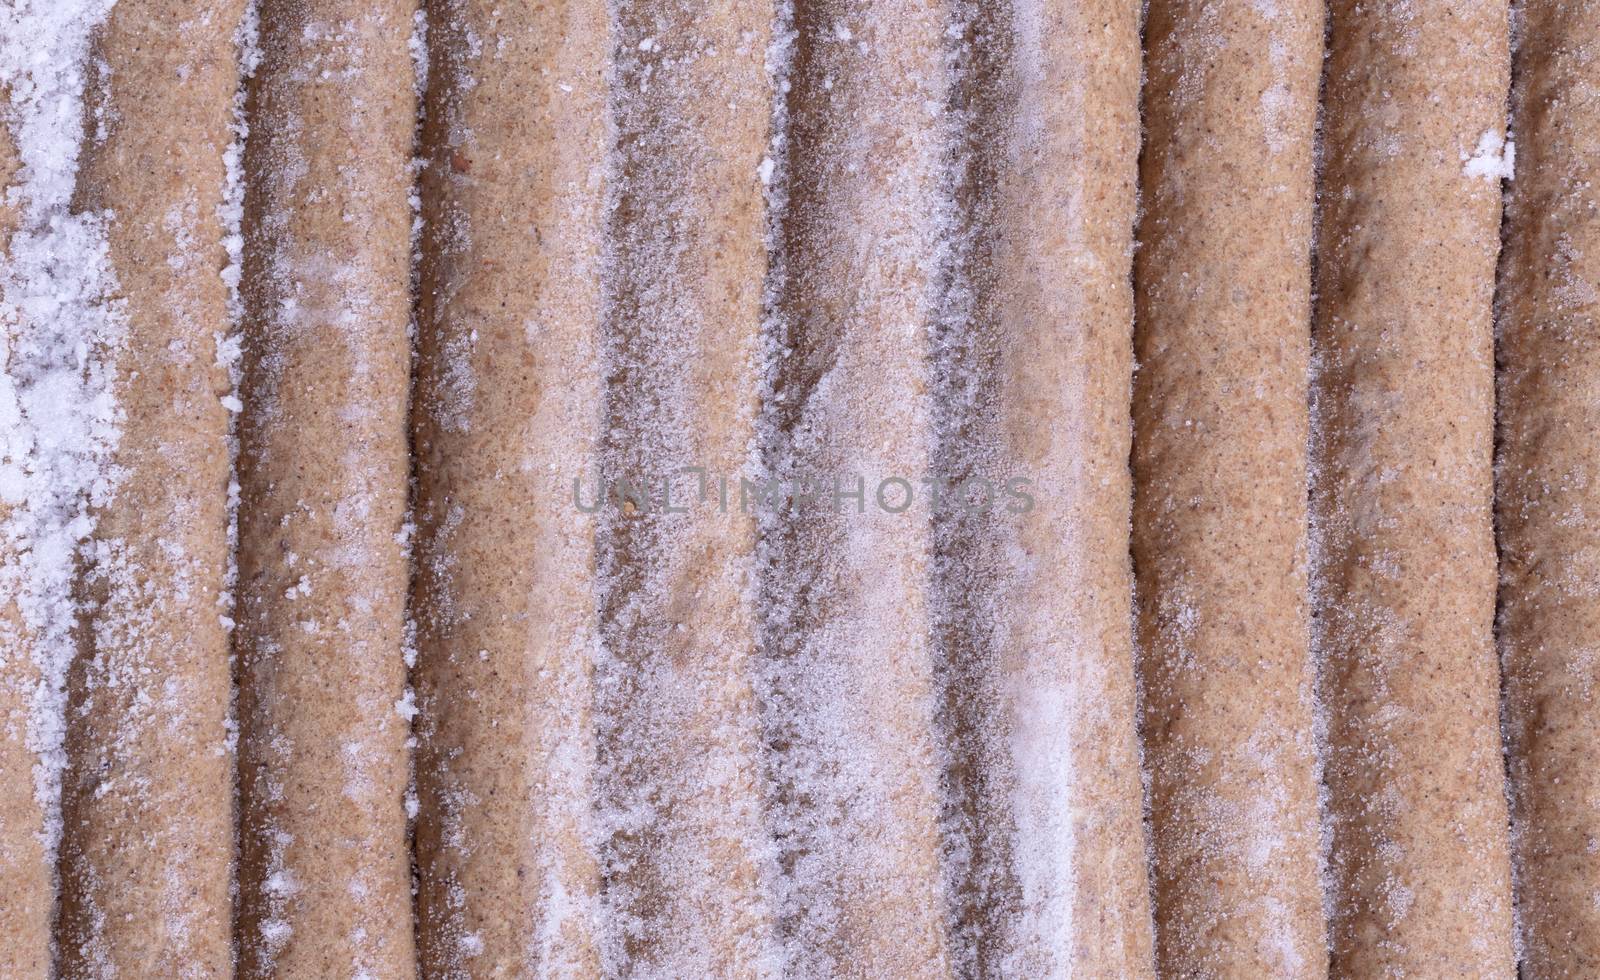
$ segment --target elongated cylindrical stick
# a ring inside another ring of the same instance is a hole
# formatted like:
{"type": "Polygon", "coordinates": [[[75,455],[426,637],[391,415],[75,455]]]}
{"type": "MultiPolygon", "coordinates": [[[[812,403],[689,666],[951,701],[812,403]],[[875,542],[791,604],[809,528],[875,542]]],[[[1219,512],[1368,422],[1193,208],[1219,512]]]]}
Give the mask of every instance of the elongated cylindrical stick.
{"type": "Polygon", "coordinates": [[[414,421],[419,533],[414,607],[417,624],[419,938],[426,976],[600,975],[599,880],[591,818],[594,755],[591,676],[597,641],[594,516],[576,505],[574,480],[581,482],[583,508],[593,507],[602,406],[599,273],[605,145],[606,3],[590,0],[537,5],[468,0],[429,7],[430,86],[425,104],[420,344],[414,421]]]}
{"type": "Polygon", "coordinates": [[[231,687],[224,592],[228,565],[228,381],[224,352],[229,323],[221,269],[227,261],[221,215],[236,76],[234,34],[243,6],[238,1],[196,5],[158,1],[113,7],[96,44],[95,115],[103,131],[85,150],[76,204],[101,216],[125,332],[114,357],[120,440],[109,462],[117,470],[115,494],[98,508],[93,547],[84,562],[84,592],[91,599],[69,685],[68,768],[64,785],[58,973],[63,976],[222,976],[231,966],[232,759],[226,726],[231,687]]]}
{"type": "Polygon", "coordinates": [[[1506,249],[1501,268],[1498,500],[1501,564],[1499,636],[1504,667],[1506,740],[1512,796],[1517,899],[1527,978],[1594,975],[1600,968],[1600,769],[1593,764],[1592,750],[1600,739],[1600,708],[1594,698],[1600,675],[1595,637],[1600,634],[1600,519],[1600,478],[1594,449],[1600,437],[1600,87],[1600,5],[1564,0],[1527,0],[1522,4],[1512,119],[1517,152],[1506,220],[1506,249]]]}
{"type": "Polygon", "coordinates": [[[248,102],[244,259],[245,345],[240,461],[239,630],[240,795],[239,966],[244,976],[364,974],[398,978],[414,974],[410,858],[406,829],[407,743],[412,705],[405,692],[406,512],[411,151],[414,125],[413,4],[407,0],[264,0],[260,10],[260,61],[248,102]]]}
{"type": "Polygon", "coordinates": [[[936,472],[946,484],[935,530],[935,583],[944,691],[940,730],[949,762],[946,849],[959,973],[1153,977],[1154,959],[1137,737],[1128,549],[1133,305],[1131,270],[1139,121],[1139,5],[1121,0],[1084,4],[1025,2],[973,6],[956,37],[956,110],[964,121],[955,192],[961,218],[952,269],[955,296],[970,290],[972,306],[951,308],[935,356],[936,472]]]}
{"type": "Polygon", "coordinates": [[[1317,781],[1306,599],[1306,450],[1312,150],[1322,26],[1320,3],[1157,0],[1148,9],[1144,207],[1136,269],[1137,298],[1133,544],[1144,699],[1143,735],[1149,782],[1158,955],[1163,974],[1321,976],[1327,963],[1318,869],[1317,781]]]}
{"type": "Polygon", "coordinates": [[[755,452],[766,228],[761,162],[768,149],[773,100],[765,65],[774,11],[767,2],[628,0],[613,4],[607,244],[603,267],[606,389],[602,476],[607,483],[648,487],[654,499],[639,511],[613,505],[602,509],[599,545],[603,656],[596,674],[596,727],[599,734],[596,800],[606,892],[605,973],[676,976],[779,976],[769,842],[764,821],[755,689],[755,513],[720,506],[722,480],[741,473],[755,452]]]}
{"type": "MultiPolygon", "coordinates": [[[[34,769],[37,760],[27,741],[31,710],[41,674],[29,655],[32,632],[16,603],[7,601],[7,608],[0,612],[0,724],[0,772],[5,775],[0,787],[0,887],[9,897],[0,911],[0,975],[41,980],[49,976],[55,871],[47,857],[53,852],[44,846],[46,817],[35,790],[34,769]]],[[[7,509],[0,509],[0,521],[8,519],[7,509]]],[[[7,556],[6,563],[16,562],[16,556],[7,556]]]]}
{"type": "MultiPolygon", "coordinates": [[[[0,975],[36,980],[47,978],[51,963],[51,926],[54,892],[53,848],[46,847],[46,813],[35,784],[36,753],[31,738],[33,708],[42,675],[36,656],[38,631],[23,609],[23,579],[27,574],[27,545],[15,534],[13,522],[26,507],[26,494],[19,479],[22,460],[14,457],[8,436],[0,452],[5,482],[0,488],[0,635],[0,892],[9,897],[0,907],[0,975]]],[[[0,122],[0,265],[7,265],[10,239],[23,225],[22,207],[12,202],[22,163],[10,126],[0,122]]],[[[10,372],[11,348],[19,330],[6,304],[0,326],[0,412],[8,431],[17,424],[21,408],[10,372]]],[[[0,106],[11,106],[10,91],[0,80],[0,106]]],[[[5,280],[0,280],[0,304],[5,304],[5,280]]]]}
{"type": "Polygon", "coordinates": [[[790,484],[813,479],[824,486],[820,503],[802,508],[764,507],[763,630],[763,717],[774,794],[773,821],[784,877],[779,892],[791,968],[803,975],[940,975],[949,965],[941,904],[938,769],[933,740],[934,688],[928,587],[930,510],[920,481],[929,471],[932,421],[926,360],[936,309],[939,236],[943,225],[941,116],[948,89],[941,3],[823,0],[796,5],[787,102],[786,162],[774,174],[786,199],[776,231],[775,330],[769,355],[765,455],[771,478],[790,484]]]}
{"type": "Polygon", "coordinates": [[[1003,179],[1005,231],[996,265],[1000,319],[1004,327],[1003,408],[1005,454],[1035,486],[1036,506],[1017,517],[1015,543],[1026,557],[1012,567],[1016,588],[1002,617],[1009,631],[1000,662],[1017,711],[1011,744],[1017,778],[1010,798],[1018,826],[1015,862],[1023,900],[1013,942],[1023,965],[1038,948],[1038,975],[1152,976],[1154,961],[1134,693],[1129,534],[1133,296],[1131,274],[1139,118],[1139,6],[1124,1],[1016,3],[1015,69],[1019,75],[1018,158],[1003,179]]]}
{"type": "Polygon", "coordinates": [[[1331,5],[1331,45],[1324,85],[1324,148],[1314,330],[1312,477],[1314,644],[1325,720],[1331,969],[1336,976],[1510,975],[1514,971],[1506,805],[1499,733],[1499,669],[1492,637],[1496,579],[1492,516],[1493,375],[1492,308],[1500,219],[1500,184],[1508,62],[1508,19],[1504,3],[1376,5],[1340,0],[1331,5]]]}
{"type": "MultiPolygon", "coordinates": [[[[92,536],[98,511],[112,498],[118,482],[110,458],[121,435],[115,358],[122,349],[127,323],[108,256],[104,213],[78,206],[86,119],[91,118],[91,77],[106,65],[93,51],[93,39],[105,28],[106,4],[10,6],[0,11],[0,185],[0,425],[0,708],[4,713],[4,843],[5,938],[0,943],[5,972],[25,976],[55,975],[53,927],[62,839],[62,789],[67,770],[68,674],[79,653],[85,622],[81,555],[92,536]]],[[[104,104],[103,85],[94,94],[93,104],[104,104]]],[[[163,844],[182,843],[182,830],[163,844]]]]}

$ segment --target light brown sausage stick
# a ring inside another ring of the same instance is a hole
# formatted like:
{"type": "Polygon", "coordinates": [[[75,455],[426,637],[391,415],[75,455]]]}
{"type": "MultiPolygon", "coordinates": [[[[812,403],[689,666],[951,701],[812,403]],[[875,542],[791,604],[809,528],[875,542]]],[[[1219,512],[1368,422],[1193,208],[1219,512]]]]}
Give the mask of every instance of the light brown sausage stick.
{"type": "MultiPolygon", "coordinates": [[[[0,500],[0,622],[0,893],[8,897],[0,906],[0,975],[27,980],[45,980],[51,967],[51,923],[55,890],[52,846],[48,846],[47,815],[36,786],[35,769],[39,762],[32,730],[34,707],[43,673],[39,663],[38,629],[24,610],[22,579],[28,574],[27,544],[16,537],[12,520],[25,517],[26,495],[20,486],[12,487],[19,459],[13,458],[9,444],[0,455],[8,480],[0,500]]],[[[23,205],[10,203],[23,164],[9,126],[0,121],[0,266],[8,265],[10,240],[23,224],[23,205]]],[[[18,332],[8,309],[3,323],[4,345],[0,358],[0,405],[10,425],[21,408],[10,374],[11,346],[18,332]]],[[[10,92],[0,83],[0,106],[10,106],[10,92]]],[[[5,303],[4,283],[0,283],[0,303],[5,303]]]]}
{"type": "Polygon", "coordinates": [[[929,470],[931,410],[926,356],[934,320],[943,142],[939,118],[949,85],[942,52],[943,4],[929,1],[827,0],[797,6],[788,99],[787,163],[776,176],[788,198],[774,237],[779,251],[765,459],[774,479],[823,481],[823,503],[791,516],[769,510],[764,522],[762,706],[782,878],[782,922],[791,971],[804,976],[864,975],[940,976],[950,970],[941,904],[938,769],[933,740],[934,687],[928,583],[930,510],[925,499],[904,505],[929,470]],[[863,480],[865,499],[831,506],[830,491],[855,493],[863,480]]]}
{"type": "Polygon", "coordinates": [[[1137,299],[1133,541],[1154,864],[1158,959],[1163,975],[1322,976],[1326,958],[1318,866],[1317,785],[1305,589],[1307,385],[1313,127],[1321,52],[1321,4],[1300,0],[1271,3],[1160,0],[1150,5],[1147,26],[1146,142],[1142,171],[1145,206],[1136,265],[1137,299]]]}
{"type": "Polygon", "coordinates": [[[1600,739],[1600,589],[1600,471],[1595,448],[1600,442],[1600,5],[1580,0],[1524,0],[1512,111],[1517,151],[1507,216],[1499,338],[1500,449],[1497,505],[1502,563],[1499,635],[1504,668],[1506,740],[1512,789],[1518,908],[1524,948],[1523,970],[1530,980],[1600,973],[1600,771],[1592,756],[1600,739]]]}
{"type": "Polygon", "coordinates": [[[1036,21],[1022,13],[1017,68],[1022,76],[1021,157],[1006,207],[1015,224],[998,272],[1006,297],[1006,441],[1017,463],[1037,482],[1040,508],[1020,518],[1017,539],[1027,555],[1009,624],[1015,639],[1005,656],[1019,658],[1004,673],[1025,687],[1015,748],[1024,764],[1016,812],[1040,823],[1025,859],[1054,863],[1054,832],[1072,834],[1074,861],[1033,886],[1061,902],[1071,930],[1052,915],[1019,924],[1019,942],[1061,943],[1056,959],[1040,958],[1041,975],[1061,970],[1074,976],[1150,976],[1154,957],[1137,739],[1128,534],[1132,486],[1129,467],[1133,302],[1131,275],[1139,132],[1139,7],[1123,0],[1045,4],[1036,21]],[[1050,717],[1052,690],[1072,703],[1073,728],[1061,745],[1050,717]],[[1045,810],[1064,793],[1071,801],[1063,811],[1042,819],[1035,806],[1045,810]],[[1071,774],[1063,787],[1060,771],[1064,758],[1071,774]],[[1041,113],[1037,135],[1032,130],[1032,112],[1041,113]]]}
{"type": "Polygon", "coordinates": [[[746,0],[627,0],[613,4],[607,247],[604,262],[606,406],[603,473],[609,481],[631,480],[672,495],[641,512],[603,509],[598,544],[603,655],[596,673],[597,807],[606,896],[606,972],[611,975],[754,976],[777,973],[771,851],[762,812],[760,735],[753,687],[756,647],[752,583],[756,570],[754,513],[721,511],[710,482],[739,472],[755,452],[766,228],[760,162],[768,150],[772,95],[765,67],[773,14],[772,5],[746,0]]]}
{"type": "Polygon", "coordinates": [[[1313,479],[1313,583],[1320,693],[1326,718],[1332,972],[1339,977],[1509,975],[1513,972],[1507,822],[1498,725],[1499,672],[1492,641],[1496,560],[1491,519],[1493,416],[1492,300],[1500,214],[1498,163],[1507,83],[1507,11],[1502,3],[1377,5],[1341,0],[1331,5],[1332,43],[1325,81],[1325,147],[1314,338],[1313,479]]]}
{"type": "Polygon", "coordinates": [[[1154,961],[1136,724],[1129,556],[1132,317],[1131,261],[1139,132],[1139,5],[1119,0],[1080,2],[989,4],[956,28],[956,173],[957,225],[950,295],[972,295],[970,308],[955,301],[935,355],[936,471],[950,484],[936,520],[934,590],[945,694],[939,729],[949,759],[946,852],[957,974],[1153,976],[1154,961]],[[1024,479],[1031,503],[1007,490],[1024,479]]]}
{"type": "Polygon", "coordinates": [[[233,846],[231,755],[225,725],[231,690],[224,598],[228,560],[228,378],[220,348],[229,328],[222,268],[226,260],[220,209],[237,71],[233,36],[243,4],[153,1],[114,7],[95,46],[99,73],[93,111],[104,131],[85,147],[76,207],[101,213],[126,331],[115,365],[122,433],[111,462],[120,472],[116,494],[99,509],[92,554],[84,563],[84,590],[91,600],[69,685],[68,766],[64,787],[57,973],[63,976],[217,976],[231,963],[229,884],[233,846]]]}
{"type": "Polygon", "coordinates": [[[261,61],[250,92],[244,271],[246,322],[240,466],[239,623],[240,802],[239,969],[246,976],[413,975],[414,958],[405,806],[410,704],[405,692],[405,601],[409,581],[403,541],[408,471],[410,168],[415,106],[410,40],[414,8],[410,0],[267,0],[261,8],[261,61]]]}
{"type": "Polygon", "coordinates": [[[594,0],[535,5],[466,0],[429,7],[430,86],[425,105],[420,340],[414,423],[419,523],[415,608],[417,622],[419,939],[426,976],[600,975],[599,879],[591,817],[594,752],[591,675],[598,637],[593,516],[575,507],[574,480],[581,480],[585,507],[593,504],[602,405],[600,271],[605,123],[606,4],[594,0]]]}

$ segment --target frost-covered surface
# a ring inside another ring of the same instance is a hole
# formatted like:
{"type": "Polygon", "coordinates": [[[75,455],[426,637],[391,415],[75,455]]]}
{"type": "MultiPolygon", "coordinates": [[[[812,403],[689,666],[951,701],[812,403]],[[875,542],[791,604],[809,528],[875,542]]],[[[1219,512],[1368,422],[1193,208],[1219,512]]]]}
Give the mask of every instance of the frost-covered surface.
{"type": "Polygon", "coordinates": [[[1499,401],[1496,486],[1501,578],[1497,630],[1504,678],[1503,717],[1512,810],[1518,925],[1526,976],[1583,975],[1600,962],[1600,768],[1593,763],[1600,702],[1600,482],[1594,445],[1600,426],[1600,180],[1600,4],[1552,1],[1516,4],[1513,117],[1519,153],[1508,195],[1498,314],[1499,401]]]}
{"type": "Polygon", "coordinates": [[[405,715],[405,420],[408,368],[411,148],[413,133],[412,9],[402,2],[367,5],[262,5],[257,63],[247,23],[240,36],[245,65],[256,63],[249,98],[243,257],[246,335],[240,431],[240,590],[236,643],[240,654],[241,800],[240,955],[248,970],[297,970],[332,962],[352,975],[389,973],[411,950],[404,800],[409,720],[405,715]]]}
{"type": "Polygon", "coordinates": [[[947,154],[949,209],[940,312],[932,343],[934,471],[950,483],[975,474],[998,484],[1015,475],[1030,479],[1039,506],[1024,517],[1002,507],[985,516],[948,508],[934,523],[933,610],[942,707],[934,723],[944,751],[946,923],[958,975],[1112,975],[1149,963],[1150,928],[1136,767],[1126,529],[1129,261],[1135,140],[1136,16],[1088,9],[1058,17],[1047,3],[957,4],[943,33],[953,76],[947,154]]]}
{"type": "Polygon", "coordinates": [[[597,355],[605,125],[606,12],[599,4],[490,6],[454,2],[429,5],[426,40],[429,67],[421,178],[422,227],[414,433],[418,466],[415,559],[418,908],[424,971],[452,977],[481,973],[588,976],[598,970],[598,890],[591,788],[595,770],[590,677],[596,639],[593,518],[570,507],[574,471],[592,474],[602,386],[597,355]],[[456,385],[464,376],[474,382],[469,400],[456,385]],[[531,230],[542,247],[524,248],[531,230]]]}
{"type": "MultiPolygon", "coordinates": [[[[608,973],[642,972],[659,975],[779,975],[771,901],[772,848],[763,828],[757,715],[751,670],[757,639],[749,589],[753,575],[753,517],[627,516],[613,510],[601,519],[598,550],[602,643],[595,667],[597,832],[606,882],[604,964],[608,973]]],[[[761,320],[760,286],[765,264],[762,184],[756,167],[768,142],[767,20],[760,5],[724,5],[697,16],[694,4],[612,3],[609,105],[613,130],[606,180],[609,217],[601,274],[605,307],[603,368],[609,379],[602,471],[623,476],[699,464],[722,474],[742,466],[754,450],[756,351],[761,320]]]]}
{"type": "MultiPolygon", "coordinates": [[[[780,853],[779,911],[790,971],[802,976],[828,976],[843,970],[943,971],[948,965],[938,858],[939,770],[932,728],[935,703],[927,586],[929,526],[925,507],[894,516],[873,508],[862,514],[766,515],[762,523],[762,706],[772,798],[768,820],[780,853]]],[[[796,9],[793,67],[785,77],[788,128],[773,184],[788,202],[779,227],[779,263],[765,372],[764,463],[780,479],[902,476],[920,481],[928,466],[930,405],[924,357],[941,300],[938,286],[948,217],[942,200],[943,112],[948,94],[942,16],[928,4],[890,11],[886,5],[852,2],[796,9]]]]}
{"type": "Polygon", "coordinates": [[[48,854],[53,854],[61,833],[59,806],[65,755],[65,682],[80,610],[72,592],[82,549],[94,530],[92,510],[110,501],[119,477],[110,462],[120,435],[121,416],[114,395],[112,358],[127,329],[107,251],[104,214],[73,211],[72,203],[84,130],[86,65],[91,35],[109,13],[113,0],[15,0],[0,6],[0,88],[9,92],[9,104],[0,109],[22,162],[17,183],[6,190],[5,205],[20,212],[20,226],[0,251],[6,258],[0,266],[0,499],[7,515],[0,529],[0,590],[15,598],[30,633],[27,643],[0,652],[0,657],[31,656],[40,671],[26,741],[38,757],[33,774],[36,796],[45,820],[42,832],[48,854]]]}
{"type": "MultiPolygon", "coordinates": [[[[1105,189],[1084,180],[1085,115],[1058,75],[1097,61],[1096,30],[1042,0],[716,4],[611,0],[604,44],[550,39],[576,12],[525,17],[542,31],[498,30],[510,5],[440,2],[384,21],[308,19],[283,40],[299,56],[263,66],[254,1],[239,29],[240,88],[220,210],[228,322],[214,340],[236,469],[274,477],[227,487],[230,565],[216,614],[246,653],[245,760],[263,772],[243,796],[252,875],[242,950],[260,970],[281,969],[322,923],[320,902],[355,910],[333,957],[353,976],[381,976],[379,928],[405,919],[378,900],[390,882],[367,866],[328,886],[319,834],[341,831],[359,858],[405,851],[404,820],[418,828],[424,934],[445,976],[515,969],[648,975],[1057,975],[1128,936],[1112,906],[1110,797],[1137,813],[1136,787],[1101,781],[1117,765],[1102,733],[1132,733],[1112,676],[1124,651],[1097,597],[1123,588],[1095,558],[1124,544],[1095,537],[1105,475],[1090,465],[1095,413],[1122,403],[1062,347],[1039,352],[1072,365],[1033,376],[1006,331],[1072,331],[1078,302],[1125,276],[1125,256],[1087,248],[1105,189]],[[1000,476],[1035,428],[1054,441],[1034,476],[1072,520],[1054,524],[909,513],[811,517],[580,518],[525,504],[546,473],[593,464],[597,432],[607,472],[706,464],[750,476],[1000,476]],[[265,128],[245,114],[258,65],[283,89],[320,92],[356,113],[413,84],[441,137],[405,206],[362,185],[360,152],[310,178],[345,132],[307,126],[309,98],[285,97],[265,128]],[[414,269],[439,263],[438,321],[418,323],[418,514],[399,517],[404,447],[343,438],[390,410],[404,381],[379,357],[408,315],[366,260],[406,239],[414,269]],[[285,696],[273,687],[349,661],[352,685],[285,696]],[[338,234],[302,250],[305,217],[334,200],[338,234]],[[404,567],[427,608],[398,627],[404,567]],[[425,744],[411,785],[399,758],[408,725],[425,744]],[[520,156],[554,118],[571,144],[520,156]],[[299,380],[334,358],[349,369],[318,377],[312,410],[299,380]],[[562,100],[576,96],[607,118],[586,130],[562,100]],[[405,69],[373,80],[378,39],[405,69]],[[340,722],[294,727],[329,705],[352,709],[340,722]],[[361,684],[415,667],[418,686],[361,684]],[[1088,39],[1060,65],[1064,30],[1088,39]],[[320,490],[293,481],[322,465],[320,490]],[[716,34],[731,9],[745,29],[716,34]]],[[[28,735],[47,845],[58,842],[65,671],[83,618],[70,590],[84,564],[121,598],[93,638],[135,650],[163,601],[215,585],[176,574],[146,591],[127,541],[95,541],[94,509],[112,499],[121,418],[109,382],[124,326],[106,256],[106,215],[72,212],[89,40],[112,0],[0,0],[0,81],[23,168],[2,204],[21,218],[0,270],[0,592],[16,598],[28,637],[0,636],[0,667],[40,672],[28,735]]],[[[1309,853],[1300,788],[1312,734],[1266,718],[1222,752],[1194,741],[1157,760],[1177,790],[1160,804],[1194,817],[1166,838],[1262,882],[1309,853]]],[[[1289,49],[1298,4],[1255,0],[1239,6],[1260,49],[1240,44],[1225,3],[1198,10],[1169,101],[1196,115],[1210,96],[1206,71],[1248,48],[1255,71],[1238,108],[1241,156],[1281,162],[1304,150],[1303,60],[1289,49]]],[[[1202,678],[1225,625],[1207,590],[1226,587],[1177,565],[1148,601],[1151,642],[1176,676],[1202,678]]],[[[1297,939],[1314,917],[1268,893],[1250,911],[1264,957],[1282,973],[1315,971],[1297,939]]],[[[1514,175],[1516,146],[1477,126],[1443,158],[1476,193],[1514,175]]],[[[205,214],[190,200],[166,216],[175,272],[217,259],[194,248],[205,214]]],[[[1284,669],[1276,681],[1282,714],[1303,715],[1311,686],[1284,669]]],[[[176,674],[150,689],[174,718],[195,696],[176,674]]],[[[1232,135],[1214,128],[1194,137],[1187,165],[1202,165],[1232,135]]],[[[1596,284],[1571,273],[1553,287],[1587,310],[1596,284]]],[[[1175,706],[1179,724],[1236,695],[1229,689],[1175,706]]],[[[184,880],[174,873],[156,900],[182,918],[184,880]]],[[[1387,899],[1403,918],[1419,888],[1396,878],[1387,899]]],[[[233,719],[204,749],[227,757],[241,737],[233,719]]],[[[1590,587],[1576,561],[1559,583],[1580,599],[1590,587]]],[[[1406,801],[1380,791],[1371,812],[1400,816],[1406,801]]],[[[1276,377],[1234,379],[1261,399],[1276,377]]],[[[1368,627],[1393,628],[1381,613],[1351,609],[1368,627]]],[[[1403,142],[1372,126],[1379,148],[1398,154],[1403,142]]]]}
{"type": "MultiPolygon", "coordinates": [[[[236,29],[234,39],[239,76],[232,107],[231,142],[223,151],[224,185],[217,216],[223,232],[223,246],[227,260],[220,273],[226,290],[227,331],[216,336],[216,365],[227,373],[230,388],[222,403],[229,414],[227,447],[230,473],[227,491],[227,561],[217,615],[226,633],[232,634],[237,600],[240,486],[237,477],[239,447],[238,419],[244,408],[239,392],[242,379],[244,308],[241,291],[244,243],[243,229],[245,186],[243,156],[249,132],[246,104],[248,83],[259,64],[259,0],[248,0],[236,29]]],[[[237,690],[231,690],[225,722],[226,738],[216,751],[231,757],[238,749],[237,690]]]]}
{"type": "Polygon", "coordinates": [[[1515,173],[1515,142],[1503,136],[1497,129],[1484,130],[1471,154],[1463,153],[1463,176],[1497,180],[1512,180],[1515,173]]]}
{"type": "Polygon", "coordinates": [[[1138,575],[1143,728],[1159,956],[1166,971],[1315,976],[1322,958],[1312,681],[1304,612],[1304,411],[1315,93],[1322,41],[1321,5],[1272,2],[1172,5],[1146,22],[1140,247],[1136,254],[1138,309],[1135,403],[1133,555],[1138,575]],[[1259,112],[1240,112],[1264,91],[1280,93],[1259,112]]]}
{"type": "Polygon", "coordinates": [[[1323,90],[1327,148],[1320,193],[1310,439],[1312,648],[1319,675],[1326,912],[1334,958],[1354,974],[1506,972],[1512,959],[1502,766],[1494,724],[1498,674],[1489,655],[1495,594],[1488,465],[1494,412],[1490,314],[1500,227],[1500,178],[1509,176],[1512,147],[1502,139],[1506,61],[1504,8],[1463,9],[1457,35],[1429,29],[1444,7],[1414,2],[1337,11],[1323,90]]]}

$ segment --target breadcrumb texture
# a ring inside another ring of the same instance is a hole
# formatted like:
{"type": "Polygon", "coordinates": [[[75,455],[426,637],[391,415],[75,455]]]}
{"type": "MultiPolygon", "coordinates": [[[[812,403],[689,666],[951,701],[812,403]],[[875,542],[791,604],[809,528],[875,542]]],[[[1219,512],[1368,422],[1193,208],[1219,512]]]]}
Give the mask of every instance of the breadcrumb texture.
{"type": "Polygon", "coordinates": [[[1530,0],[1518,7],[1512,123],[1521,150],[1506,212],[1506,250],[1502,260],[1498,339],[1500,420],[1496,491],[1501,553],[1499,635],[1504,674],[1505,741],[1510,775],[1519,926],[1528,976],[1582,976],[1600,969],[1600,772],[1589,761],[1600,727],[1600,653],[1594,641],[1600,628],[1600,492],[1594,447],[1600,435],[1600,84],[1600,8],[1561,0],[1530,0]]]}
{"type": "Polygon", "coordinates": [[[1599,353],[1600,12],[1586,0],[381,0],[0,0],[0,977],[685,978],[1586,976],[1600,971],[1600,777],[1593,763],[1600,622],[1599,353]]]}

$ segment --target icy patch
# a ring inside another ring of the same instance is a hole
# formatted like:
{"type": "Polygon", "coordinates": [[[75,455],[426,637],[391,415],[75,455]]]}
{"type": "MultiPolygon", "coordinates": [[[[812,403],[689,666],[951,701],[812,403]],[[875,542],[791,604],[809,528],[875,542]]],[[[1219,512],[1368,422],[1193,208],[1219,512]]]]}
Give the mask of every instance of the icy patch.
{"type": "Polygon", "coordinates": [[[1469,178],[1482,178],[1490,180],[1511,180],[1514,175],[1515,153],[1515,142],[1504,137],[1496,130],[1486,130],[1480,137],[1472,155],[1463,154],[1463,175],[1469,178]]]}
{"type": "Polygon", "coordinates": [[[8,509],[0,522],[0,593],[14,597],[30,636],[29,647],[40,674],[31,704],[25,744],[37,755],[34,773],[35,796],[44,816],[41,837],[51,866],[61,830],[59,803],[65,756],[65,685],[79,608],[72,595],[80,551],[94,532],[94,509],[108,503],[119,480],[111,459],[120,435],[121,414],[114,397],[114,352],[123,340],[126,322],[109,259],[105,228],[109,214],[72,211],[83,128],[87,60],[91,36],[110,11],[114,0],[20,0],[0,7],[0,86],[10,94],[4,113],[21,161],[17,182],[4,190],[4,206],[18,210],[19,226],[1,250],[8,260],[0,268],[0,492],[8,509]]]}

